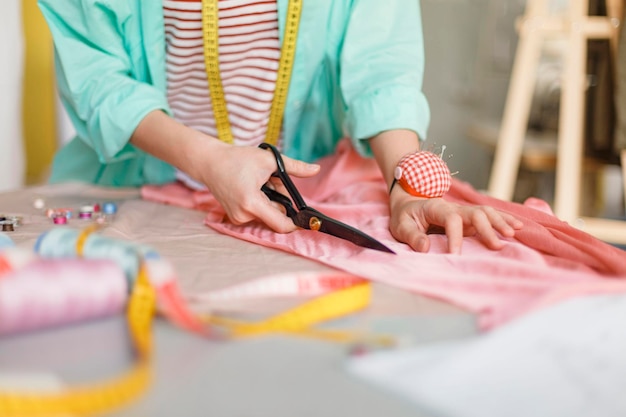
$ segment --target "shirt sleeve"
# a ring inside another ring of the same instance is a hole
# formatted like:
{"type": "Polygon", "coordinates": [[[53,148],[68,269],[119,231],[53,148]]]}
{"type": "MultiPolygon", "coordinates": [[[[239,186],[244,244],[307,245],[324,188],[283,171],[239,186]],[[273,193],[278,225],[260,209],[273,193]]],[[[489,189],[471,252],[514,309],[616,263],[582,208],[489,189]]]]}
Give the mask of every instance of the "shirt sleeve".
{"type": "Polygon", "coordinates": [[[101,163],[110,163],[134,157],[138,151],[128,141],[142,119],[153,110],[169,111],[165,94],[150,84],[147,64],[141,65],[142,39],[138,16],[133,16],[128,0],[38,0],[39,5],[52,34],[55,48],[55,67],[59,92],[79,138],[95,151],[101,163]]]}
{"type": "Polygon", "coordinates": [[[346,130],[358,150],[365,154],[370,154],[368,139],[386,130],[405,129],[415,131],[421,139],[425,139],[430,118],[429,106],[422,90],[424,66],[424,53],[420,6],[418,0],[354,0],[350,17],[347,27],[340,60],[341,72],[341,89],[346,108],[346,130]]]}

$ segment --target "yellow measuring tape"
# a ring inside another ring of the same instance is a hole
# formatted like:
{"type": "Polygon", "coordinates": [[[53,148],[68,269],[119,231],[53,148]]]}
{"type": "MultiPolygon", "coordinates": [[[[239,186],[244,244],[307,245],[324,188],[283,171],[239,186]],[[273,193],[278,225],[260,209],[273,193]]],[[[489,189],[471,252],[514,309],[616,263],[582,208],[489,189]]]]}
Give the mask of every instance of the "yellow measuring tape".
{"type": "MultiPolygon", "coordinates": [[[[20,417],[66,415],[81,415],[102,414],[122,407],[138,397],[148,388],[152,377],[151,373],[152,339],[151,324],[156,306],[156,294],[150,283],[144,266],[142,266],[136,279],[127,309],[127,321],[138,359],[134,367],[123,375],[103,382],[67,388],[57,393],[36,393],[0,392],[0,417],[20,417]]],[[[82,254],[84,244],[89,234],[97,229],[90,226],[82,232],[76,244],[77,253],[82,254]]]]}
{"type": "Polygon", "coordinates": [[[231,335],[235,337],[253,336],[266,333],[279,332],[294,332],[301,331],[321,322],[333,319],[364,308],[369,304],[371,296],[371,287],[367,282],[322,296],[286,312],[257,323],[245,322],[210,316],[205,319],[210,323],[228,327],[231,331],[231,335]]]}
{"type": "MultiPolygon", "coordinates": [[[[82,416],[105,413],[123,407],[139,397],[146,391],[152,378],[151,366],[153,343],[151,324],[155,313],[157,295],[150,282],[145,265],[142,263],[133,287],[126,314],[129,330],[138,359],[133,368],[123,375],[101,383],[87,384],[52,393],[30,392],[25,393],[12,391],[0,392],[0,417],[24,417],[66,415],[82,416]]],[[[379,346],[389,346],[394,343],[391,339],[384,337],[373,337],[349,331],[320,329],[311,328],[316,324],[355,312],[368,306],[371,298],[371,288],[369,283],[360,283],[353,286],[321,296],[288,311],[257,323],[252,323],[220,317],[203,317],[204,321],[212,325],[223,327],[231,338],[241,338],[270,333],[285,333],[343,343],[353,343],[358,342],[373,343],[379,346]]],[[[89,236],[100,228],[95,224],[82,230],[76,241],[76,253],[82,256],[85,244],[89,236]]]]}
{"type": "MultiPolygon", "coordinates": [[[[202,0],[202,16],[205,64],[210,95],[219,139],[228,143],[234,143],[231,126],[228,118],[228,114],[219,67],[219,37],[218,0],[202,0]]],[[[287,15],[275,88],[266,135],[265,142],[276,145],[279,139],[285,105],[294,61],[299,24],[302,7],[302,0],[289,0],[287,15]]]]}
{"type": "Polygon", "coordinates": [[[271,333],[284,333],[342,343],[364,343],[384,347],[391,347],[396,342],[391,338],[386,336],[374,335],[345,330],[316,329],[311,326],[330,320],[345,316],[365,308],[371,303],[371,285],[367,283],[362,283],[321,296],[299,306],[265,320],[253,323],[216,316],[210,316],[202,317],[204,321],[214,325],[226,327],[233,338],[242,338],[271,333]]]}

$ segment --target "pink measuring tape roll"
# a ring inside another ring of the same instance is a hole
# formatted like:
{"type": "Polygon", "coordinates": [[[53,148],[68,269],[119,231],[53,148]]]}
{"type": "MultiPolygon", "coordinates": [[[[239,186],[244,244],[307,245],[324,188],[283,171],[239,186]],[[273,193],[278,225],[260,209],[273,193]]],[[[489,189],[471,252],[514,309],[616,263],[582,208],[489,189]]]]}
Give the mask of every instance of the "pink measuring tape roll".
{"type": "Polygon", "coordinates": [[[391,186],[390,193],[396,182],[408,193],[414,196],[428,198],[433,198],[442,197],[450,188],[452,183],[452,179],[450,171],[446,163],[437,155],[431,152],[425,151],[420,151],[406,155],[402,158],[397,165],[394,171],[394,180],[391,186]]]}

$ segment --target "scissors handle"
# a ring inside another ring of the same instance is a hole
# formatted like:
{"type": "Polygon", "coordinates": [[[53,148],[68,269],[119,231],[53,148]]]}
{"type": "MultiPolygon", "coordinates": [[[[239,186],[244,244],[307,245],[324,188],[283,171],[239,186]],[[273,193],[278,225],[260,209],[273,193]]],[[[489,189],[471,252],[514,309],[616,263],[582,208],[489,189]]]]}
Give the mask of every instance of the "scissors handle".
{"type": "MultiPolygon", "coordinates": [[[[267,149],[271,150],[274,155],[277,165],[277,171],[273,175],[278,177],[284,185],[296,206],[300,210],[304,209],[307,205],[295,186],[292,181],[285,169],[284,162],[280,153],[273,145],[266,143],[262,143],[258,146],[263,149],[267,149]]],[[[268,197],[272,197],[268,195],[268,197]]]]}
{"type": "Polygon", "coordinates": [[[286,210],[287,216],[294,220],[294,224],[298,213],[294,208],[290,199],[284,195],[270,188],[266,185],[262,185],[261,189],[269,199],[282,205],[286,210]]]}

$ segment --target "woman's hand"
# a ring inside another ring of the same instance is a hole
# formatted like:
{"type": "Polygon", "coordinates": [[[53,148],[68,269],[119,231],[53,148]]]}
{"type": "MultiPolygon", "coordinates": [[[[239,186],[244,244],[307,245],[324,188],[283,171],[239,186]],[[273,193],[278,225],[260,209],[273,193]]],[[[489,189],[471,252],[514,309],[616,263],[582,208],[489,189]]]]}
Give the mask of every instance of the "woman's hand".
{"type": "MultiPolygon", "coordinates": [[[[242,224],[257,220],[263,222],[277,232],[288,232],[297,229],[291,219],[285,215],[283,207],[269,200],[261,190],[262,185],[269,181],[273,183],[279,192],[284,192],[282,185],[275,182],[271,175],[278,169],[273,153],[256,147],[240,147],[228,144],[183,125],[161,111],[152,111],[141,121],[131,139],[132,144],[180,169],[196,180],[206,185],[223,207],[228,217],[233,223],[242,224]]],[[[286,171],[291,175],[298,177],[307,177],[315,175],[319,170],[320,166],[283,157],[286,171]]]]}
{"type": "Polygon", "coordinates": [[[390,197],[390,231],[397,240],[408,244],[415,250],[419,252],[428,252],[430,245],[428,230],[434,228],[443,228],[448,239],[448,252],[454,254],[461,254],[462,241],[464,236],[477,236],[489,249],[500,250],[504,244],[500,237],[514,237],[515,231],[522,227],[522,222],[509,214],[501,212],[489,206],[466,206],[448,202],[441,198],[428,199],[413,197],[397,186],[393,190],[390,197]]]}
{"type": "MultiPolygon", "coordinates": [[[[515,231],[522,227],[522,222],[510,215],[486,206],[464,206],[448,202],[441,198],[426,199],[412,196],[404,191],[401,186],[394,186],[390,196],[390,231],[397,240],[409,244],[415,251],[426,252],[430,249],[429,229],[443,229],[448,239],[448,251],[457,255],[461,250],[463,236],[477,236],[489,249],[499,250],[504,244],[501,238],[514,237],[515,231]]],[[[391,130],[380,133],[368,141],[387,184],[392,184],[395,167],[404,155],[417,151],[421,147],[416,132],[405,130],[391,130]]]]}
{"type": "MultiPolygon", "coordinates": [[[[194,163],[196,167],[191,175],[205,184],[223,207],[230,221],[236,224],[245,224],[257,220],[264,223],[276,232],[285,233],[295,230],[296,226],[290,218],[285,215],[284,209],[280,204],[270,201],[260,188],[269,180],[279,192],[286,193],[280,181],[270,176],[277,170],[276,160],[271,152],[255,147],[225,145],[212,148],[210,158],[207,154],[206,163],[194,163]]],[[[283,156],[284,166],[289,175],[300,177],[309,177],[318,173],[319,165],[306,163],[283,156]]]]}

